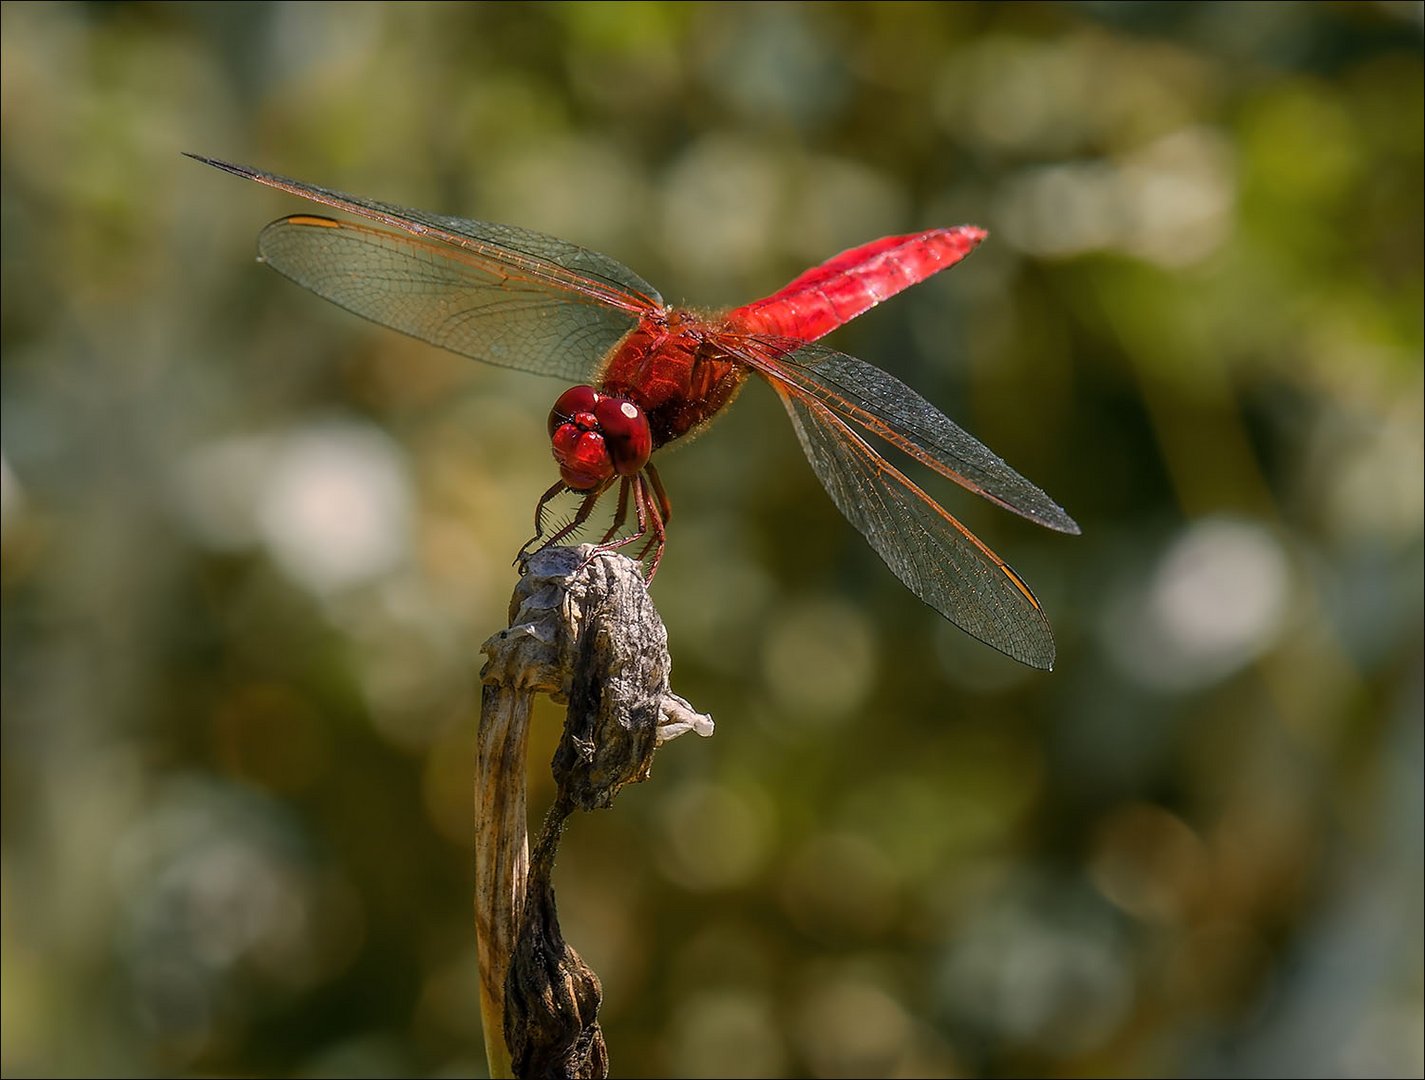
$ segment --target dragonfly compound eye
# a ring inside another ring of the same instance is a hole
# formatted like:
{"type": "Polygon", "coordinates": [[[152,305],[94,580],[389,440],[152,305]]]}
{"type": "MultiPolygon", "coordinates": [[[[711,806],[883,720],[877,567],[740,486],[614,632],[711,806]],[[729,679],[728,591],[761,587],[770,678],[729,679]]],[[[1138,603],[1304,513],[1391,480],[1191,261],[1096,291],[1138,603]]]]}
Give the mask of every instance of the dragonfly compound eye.
{"type": "Polygon", "coordinates": [[[596,430],[591,430],[573,422],[566,422],[556,429],[552,437],[553,454],[560,467],[561,478],[568,487],[577,491],[588,491],[599,487],[613,475],[614,468],[604,436],[596,430]]]}
{"type": "Polygon", "coordinates": [[[595,405],[595,415],[606,442],[615,472],[622,476],[635,476],[647,463],[652,451],[652,437],[646,416],[642,409],[627,399],[601,397],[595,405]]]}
{"type": "Polygon", "coordinates": [[[602,396],[590,385],[579,385],[566,390],[556,401],[551,411],[548,421],[549,434],[552,438],[560,426],[568,422],[581,423],[590,428],[594,426],[594,414],[596,407],[602,396]]]}

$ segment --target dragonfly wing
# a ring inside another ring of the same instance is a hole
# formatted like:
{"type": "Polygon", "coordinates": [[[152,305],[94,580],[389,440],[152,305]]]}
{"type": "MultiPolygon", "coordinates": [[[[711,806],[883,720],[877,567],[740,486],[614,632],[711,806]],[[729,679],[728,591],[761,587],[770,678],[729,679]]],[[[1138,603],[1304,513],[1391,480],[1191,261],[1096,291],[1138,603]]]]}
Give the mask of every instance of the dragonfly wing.
{"type": "Polygon", "coordinates": [[[781,397],[812,468],[839,510],[866,539],[889,568],[915,595],[972,636],[1024,664],[1050,671],[1056,654],[1048,620],[1027,585],[1008,565],[883,458],[824,404],[803,397],[774,379],[771,384],[781,397]]]}
{"type": "Polygon", "coordinates": [[[465,250],[471,262],[483,265],[490,274],[512,273],[526,279],[587,296],[590,300],[640,315],[664,309],[664,302],[655,289],[638,275],[612,258],[548,235],[513,226],[477,221],[412,209],[335,191],[248,167],[192,154],[186,155],[233,174],[419,237],[433,239],[465,250]]]}
{"type": "Polygon", "coordinates": [[[639,321],[635,314],[507,268],[500,270],[466,250],[424,238],[312,215],[298,215],[270,223],[258,237],[261,259],[298,284],[356,314],[457,353],[489,363],[578,382],[590,379],[607,351],[639,321]]]}
{"type": "Polygon", "coordinates": [[[882,438],[953,481],[1011,511],[1048,528],[1075,535],[1081,531],[1073,519],[1046,494],[903,382],[877,367],[836,350],[789,339],[752,336],[727,346],[768,378],[790,384],[841,417],[882,438]]]}

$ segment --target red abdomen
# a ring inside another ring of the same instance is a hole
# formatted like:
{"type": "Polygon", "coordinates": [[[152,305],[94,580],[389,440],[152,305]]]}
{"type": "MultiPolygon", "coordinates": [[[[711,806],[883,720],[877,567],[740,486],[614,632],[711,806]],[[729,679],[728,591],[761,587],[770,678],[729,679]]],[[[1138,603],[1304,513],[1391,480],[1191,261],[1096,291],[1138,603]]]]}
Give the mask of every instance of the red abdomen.
{"type": "Polygon", "coordinates": [[[776,293],[730,312],[727,319],[743,330],[812,342],[886,299],[963,259],[987,234],[973,226],[960,226],[880,239],[842,253],[802,274],[776,293]]]}

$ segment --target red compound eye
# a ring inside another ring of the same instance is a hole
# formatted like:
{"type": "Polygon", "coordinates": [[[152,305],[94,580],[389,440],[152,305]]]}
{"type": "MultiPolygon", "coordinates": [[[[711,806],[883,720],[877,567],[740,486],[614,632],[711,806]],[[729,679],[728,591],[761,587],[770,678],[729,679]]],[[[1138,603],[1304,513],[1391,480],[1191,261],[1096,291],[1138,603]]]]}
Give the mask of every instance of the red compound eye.
{"type": "Polygon", "coordinates": [[[622,476],[636,475],[647,462],[652,451],[651,434],[645,413],[633,403],[625,399],[599,396],[594,408],[594,413],[605,439],[607,450],[615,472],[622,476]]]}
{"type": "Polygon", "coordinates": [[[562,424],[573,421],[577,423],[586,415],[589,419],[587,426],[592,427],[595,409],[602,396],[591,386],[579,385],[571,388],[562,393],[554,405],[548,420],[549,433],[551,437],[562,424]]]}
{"type": "Polygon", "coordinates": [[[599,432],[584,429],[573,423],[566,423],[557,428],[552,437],[554,455],[560,466],[561,479],[573,490],[591,490],[598,487],[614,473],[605,439],[599,432]]]}
{"type": "Polygon", "coordinates": [[[605,396],[586,384],[567,389],[557,400],[549,416],[548,424],[554,455],[560,466],[561,476],[569,487],[576,490],[593,490],[616,475],[635,476],[647,462],[652,450],[651,435],[646,416],[640,408],[627,399],[605,396]]]}
{"type": "Polygon", "coordinates": [[[597,488],[613,475],[614,469],[605,437],[600,431],[596,411],[604,398],[592,386],[580,385],[566,390],[556,401],[547,420],[554,456],[560,467],[561,478],[571,489],[587,491],[597,488]]]}

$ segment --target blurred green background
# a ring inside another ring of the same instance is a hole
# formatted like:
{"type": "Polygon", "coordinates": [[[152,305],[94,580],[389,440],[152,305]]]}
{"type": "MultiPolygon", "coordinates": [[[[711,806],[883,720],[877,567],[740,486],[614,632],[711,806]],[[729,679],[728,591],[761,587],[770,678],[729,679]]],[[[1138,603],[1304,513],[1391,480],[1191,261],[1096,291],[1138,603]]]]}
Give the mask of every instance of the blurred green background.
{"type": "MultiPolygon", "coordinates": [[[[180,157],[195,150],[391,202],[540,229],[618,257],[676,302],[730,306],[770,292],[812,263],[881,234],[968,221],[992,233],[968,263],[881,306],[829,340],[908,381],[1055,497],[1084,527],[1081,539],[1049,534],[939,482],[930,489],[1024,573],[1051,614],[1060,648],[1054,675],[1024,670],[945,624],[894,581],[819,488],[773,395],[754,385],[708,434],[659,462],[677,512],[654,594],[669,628],[676,690],[717,719],[715,738],[677,740],[612,810],[573,821],[557,879],[565,934],[605,981],[604,1033],[621,1076],[1422,1075],[1422,8],[1420,4],[4,4],[3,31],[3,1065],[6,1075],[478,1076],[483,1071],[471,920],[471,771],[482,641],[502,626],[535,500],[554,478],[543,422],[559,384],[466,361],[346,315],[254,263],[255,235],[270,218],[314,208],[180,157]]],[[[545,703],[531,747],[532,799],[542,809],[559,710],[545,703]]]]}

